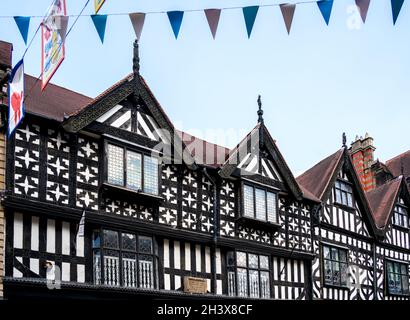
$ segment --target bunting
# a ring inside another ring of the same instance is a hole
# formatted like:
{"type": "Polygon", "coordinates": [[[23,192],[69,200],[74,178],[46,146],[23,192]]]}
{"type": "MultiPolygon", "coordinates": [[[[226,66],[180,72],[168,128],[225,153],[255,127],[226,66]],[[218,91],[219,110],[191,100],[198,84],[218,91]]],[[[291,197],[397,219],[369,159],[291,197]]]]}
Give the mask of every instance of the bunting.
{"type": "Polygon", "coordinates": [[[391,0],[392,13],[393,17],[393,24],[395,25],[399,14],[401,10],[402,6],[404,2],[404,0],[391,0]]]}
{"type": "Polygon", "coordinates": [[[42,90],[44,90],[46,86],[64,59],[65,53],[65,48],[64,43],[59,31],[59,26],[56,25],[56,16],[66,16],[66,7],[65,0],[54,0],[47,13],[44,20],[41,25],[41,46],[42,50],[41,54],[42,60],[41,59],[42,90]]]}
{"type": "Polygon", "coordinates": [[[365,23],[369,7],[370,3],[370,0],[355,0],[356,4],[357,8],[358,7],[363,23],[365,23]]]}
{"type": "Polygon", "coordinates": [[[27,43],[27,39],[30,21],[30,17],[16,16],[15,15],[14,19],[16,23],[22,37],[25,43],[26,45],[27,43]]]}
{"type": "Polygon", "coordinates": [[[179,33],[182,22],[183,17],[184,13],[183,11],[169,11],[167,13],[172,29],[176,40],[178,37],[179,33]]]}
{"type": "Polygon", "coordinates": [[[253,28],[256,17],[259,7],[260,6],[249,6],[243,8],[243,14],[245,21],[247,32],[248,37],[249,39],[253,28]]]}
{"type": "Polygon", "coordinates": [[[290,34],[293,18],[296,7],[296,5],[294,4],[281,4],[280,7],[285,24],[288,34],[290,34]]]}
{"type": "Polygon", "coordinates": [[[329,25],[329,22],[332,9],[333,5],[333,0],[320,0],[322,1],[318,1],[317,4],[322,15],[327,25],[329,25]]]}
{"type": "Polygon", "coordinates": [[[95,14],[98,14],[99,11],[105,2],[105,0],[94,0],[94,6],[95,14]]]}
{"type": "Polygon", "coordinates": [[[145,20],[145,13],[130,13],[129,16],[134,30],[137,38],[139,41],[140,39],[143,27],[145,20]]]}
{"type": "Polygon", "coordinates": [[[102,44],[104,42],[105,32],[107,19],[107,15],[91,15],[92,20],[100,39],[102,44]]]}
{"type": "Polygon", "coordinates": [[[23,60],[20,60],[15,66],[12,71],[9,81],[8,90],[9,90],[8,94],[9,100],[8,104],[9,108],[9,112],[8,135],[10,136],[16,128],[24,116],[24,65],[23,60]]]}
{"type": "Polygon", "coordinates": [[[208,23],[209,27],[211,31],[213,38],[214,39],[215,39],[216,33],[218,27],[220,16],[221,10],[219,9],[206,9],[204,10],[208,23]]]}

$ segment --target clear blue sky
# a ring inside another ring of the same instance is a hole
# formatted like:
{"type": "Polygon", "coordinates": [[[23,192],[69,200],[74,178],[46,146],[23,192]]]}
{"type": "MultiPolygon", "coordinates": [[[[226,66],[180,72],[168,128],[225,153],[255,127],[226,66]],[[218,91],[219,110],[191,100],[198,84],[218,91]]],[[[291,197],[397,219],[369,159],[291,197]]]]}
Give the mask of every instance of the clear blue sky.
{"type": "MultiPolygon", "coordinates": [[[[232,129],[236,133],[237,141],[221,141],[230,148],[240,140],[239,136],[248,131],[256,124],[257,95],[262,94],[265,122],[293,172],[297,175],[340,147],[342,131],[346,132],[349,144],[357,134],[362,135],[367,131],[374,137],[377,157],[386,160],[410,148],[409,131],[410,107],[410,2],[405,1],[397,23],[393,28],[390,0],[375,0],[371,2],[366,24],[358,30],[347,27],[352,15],[348,12],[355,0],[335,0],[330,25],[326,26],[315,3],[297,5],[291,35],[288,36],[278,7],[260,7],[251,38],[247,39],[245,26],[241,9],[222,11],[216,41],[212,38],[203,12],[185,13],[179,38],[175,41],[166,13],[147,16],[141,40],[141,71],[157,98],[177,127],[216,142],[215,138],[207,136],[207,130],[217,129],[224,130],[232,129]]],[[[102,46],[89,16],[80,18],[66,42],[66,58],[53,78],[52,82],[93,97],[130,72],[132,65],[132,44],[135,37],[128,16],[112,16],[108,18],[105,41],[102,46]]],[[[170,1],[148,0],[107,0],[100,13],[177,10],[278,3],[284,1],[272,0],[174,0],[170,1]]],[[[15,0],[0,2],[0,15],[43,15],[51,0],[15,0]]],[[[14,63],[18,61],[24,50],[24,44],[13,19],[0,19],[0,39],[14,43],[14,63]]],[[[38,35],[25,58],[25,72],[36,76],[40,75],[40,39],[38,35]]],[[[77,14],[86,0],[67,0],[67,14],[77,14]]],[[[29,39],[33,34],[40,19],[33,19],[30,27],[29,39]]],[[[90,14],[94,10],[92,0],[84,12],[90,14]]]]}

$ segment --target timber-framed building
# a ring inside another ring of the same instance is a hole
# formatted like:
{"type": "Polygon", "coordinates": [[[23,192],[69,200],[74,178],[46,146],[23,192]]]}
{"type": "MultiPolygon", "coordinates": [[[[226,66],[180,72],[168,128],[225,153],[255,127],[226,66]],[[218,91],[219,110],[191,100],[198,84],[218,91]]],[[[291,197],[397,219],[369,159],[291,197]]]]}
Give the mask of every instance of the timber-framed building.
{"type": "Polygon", "coordinates": [[[236,298],[309,300],[314,299],[408,299],[409,235],[408,223],[409,193],[402,176],[369,192],[364,189],[350,150],[344,146],[296,179],[293,175],[264,122],[262,103],[258,98],[257,125],[231,150],[202,140],[176,129],[139,72],[138,42],[134,43],[133,72],[93,99],[52,84],[42,93],[34,78],[26,75],[25,84],[33,89],[25,103],[26,116],[13,135],[7,139],[5,212],[5,253],[4,294],[7,299],[26,297],[102,298],[165,297],[220,299],[236,298]]]}

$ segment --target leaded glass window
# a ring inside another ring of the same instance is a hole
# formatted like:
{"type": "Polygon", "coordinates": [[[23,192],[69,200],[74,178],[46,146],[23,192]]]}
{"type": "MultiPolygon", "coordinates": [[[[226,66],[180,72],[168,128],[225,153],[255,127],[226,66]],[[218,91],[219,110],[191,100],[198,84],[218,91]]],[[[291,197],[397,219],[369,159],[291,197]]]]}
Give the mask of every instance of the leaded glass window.
{"type": "Polygon", "coordinates": [[[157,194],[158,192],[158,159],[152,157],[146,156],[144,156],[144,192],[148,193],[157,194]]]}
{"type": "Polygon", "coordinates": [[[323,257],[324,281],[326,285],[339,286],[347,286],[347,274],[348,270],[347,251],[346,249],[328,246],[324,244],[323,249],[323,257]]]}
{"type": "Polygon", "coordinates": [[[275,193],[268,191],[264,189],[253,187],[245,184],[243,187],[243,216],[259,220],[264,221],[275,223],[277,222],[277,196],[275,193]]]}
{"type": "Polygon", "coordinates": [[[158,194],[158,185],[159,181],[158,172],[158,159],[145,154],[129,150],[128,149],[111,144],[107,144],[107,182],[111,184],[122,186],[127,188],[152,194],[158,194]]]}
{"type": "Polygon", "coordinates": [[[268,256],[260,255],[239,251],[233,252],[227,252],[228,294],[231,296],[235,296],[257,298],[264,298],[266,299],[270,298],[270,283],[269,258],[268,256]]]}
{"type": "Polygon", "coordinates": [[[340,180],[337,180],[335,184],[334,193],[335,191],[335,201],[340,204],[350,207],[354,207],[353,204],[353,194],[352,187],[348,182],[340,180]]]}
{"type": "Polygon", "coordinates": [[[408,218],[408,213],[407,208],[401,205],[396,205],[394,209],[394,213],[393,222],[395,225],[407,228],[409,227],[408,218]]]}
{"type": "Polygon", "coordinates": [[[394,261],[386,261],[387,287],[389,294],[394,295],[409,295],[409,281],[408,264],[398,262],[394,261]]]}
{"type": "Polygon", "coordinates": [[[124,155],[124,149],[120,147],[113,145],[109,144],[107,149],[108,169],[107,168],[108,175],[107,179],[109,183],[120,185],[124,185],[124,167],[123,163],[124,155]]]}
{"type": "Polygon", "coordinates": [[[94,283],[114,286],[137,287],[150,289],[158,288],[158,264],[157,249],[152,237],[138,235],[130,233],[123,233],[111,230],[96,230],[93,235],[93,243],[94,283]]]}
{"type": "Polygon", "coordinates": [[[254,193],[253,188],[247,185],[245,185],[244,188],[244,214],[245,216],[253,218],[254,216],[254,193]]]}

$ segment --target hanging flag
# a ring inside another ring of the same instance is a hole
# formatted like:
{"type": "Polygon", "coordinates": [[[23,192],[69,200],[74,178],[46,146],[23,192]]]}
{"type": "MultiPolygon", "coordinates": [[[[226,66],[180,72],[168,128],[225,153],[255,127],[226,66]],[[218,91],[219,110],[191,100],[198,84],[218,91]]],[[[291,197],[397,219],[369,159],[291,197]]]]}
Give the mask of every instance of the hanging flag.
{"type": "Polygon", "coordinates": [[[330,18],[330,17],[333,5],[333,0],[321,0],[317,2],[317,4],[325,21],[328,26],[330,18]]]}
{"type": "Polygon", "coordinates": [[[167,13],[172,29],[176,40],[178,37],[184,13],[183,11],[169,11],[167,13]]]}
{"type": "Polygon", "coordinates": [[[243,8],[243,13],[245,21],[248,37],[249,39],[253,28],[256,17],[259,7],[260,6],[249,6],[243,8]]]}
{"type": "Polygon", "coordinates": [[[295,4],[280,4],[280,7],[282,14],[286,27],[288,34],[290,33],[291,28],[295,10],[296,6],[295,4]]]}
{"type": "Polygon", "coordinates": [[[30,17],[16,16],[15,15],[14,19],[22,36],[25,43],[26,45],[27,43],[27,39],[30,21],[30,17]]]}
{"type": "Polygon", "coordinates": [[[54,16],[54,24],[56,28],[56,29],[60,36],[63,43],[65,43],[65,41],[67,30],[69,17],[68,16],[64,16],[60,15],[58,16],[54,16]]]}
{"type": "Polygon", "coordinates": [[[23,60],[20,60],[15,66],[12,71],[9,81],[8,90],[8,95],[9,99],[8,103],[9,109],[9,114],[8,135],[10,136],[23,118],[24,116],[24,65],[23,60]]]}
{"type": "Polygon", "coordinates": [[[105,2],[105,0],[94,0],[94,4],[95,14],[97,14],[105,2]]]}
{"type": "Polygon", "coordinates": [[[130,13],[129,16],[135,32],[137,39],[140,40],[141,35],[145,19],[145,13],[130,13]]]}
{"type": "Polygon", "coordinates": [[[77,237],[84,237],[84,233],[85,217],[85,210],[83,210],[82,215],[80,221],[78,225],[77,233],[77,237]]]}
{"type": "Polygon", "coordinates": [[[58,28],[55,24],[54,16],[66,16],[66,7],[65,0],[54,0],[41,25],[41,43],[42,51],[41,55],[42,59],[41,65],[42,85],[42,91],[44,89],[60,65],[64,59],[65,53],[65,48],[63,40],[58,30],[58,28]]]}
{"type": "Polygon", "coordinates": [[[365,23],[369,7],[370,3],[370,0],[355,0],[356,4],[357,8],[358,7],[363,23],[365,23]]]}
{"type": "Polygon", "coordinates": [[[92,20],[102,43],[104,42],[105,30],[106,29],[107,15],[91,15],[92,20]]]}
{"type": "Polygon", "coordinates": [[[221,10],[219,9],[205,9],[204,11],[210,28],[213,38],[214,40],[215,38],[217,29],[219,22],[221,10]]]}
{"type": "Polygon", "coordinates": [[[399,14],[401,10],[404,0],[391,0],[392,13],[393,17],[393,24],[395,25],[396,22],[399,14]]]}

